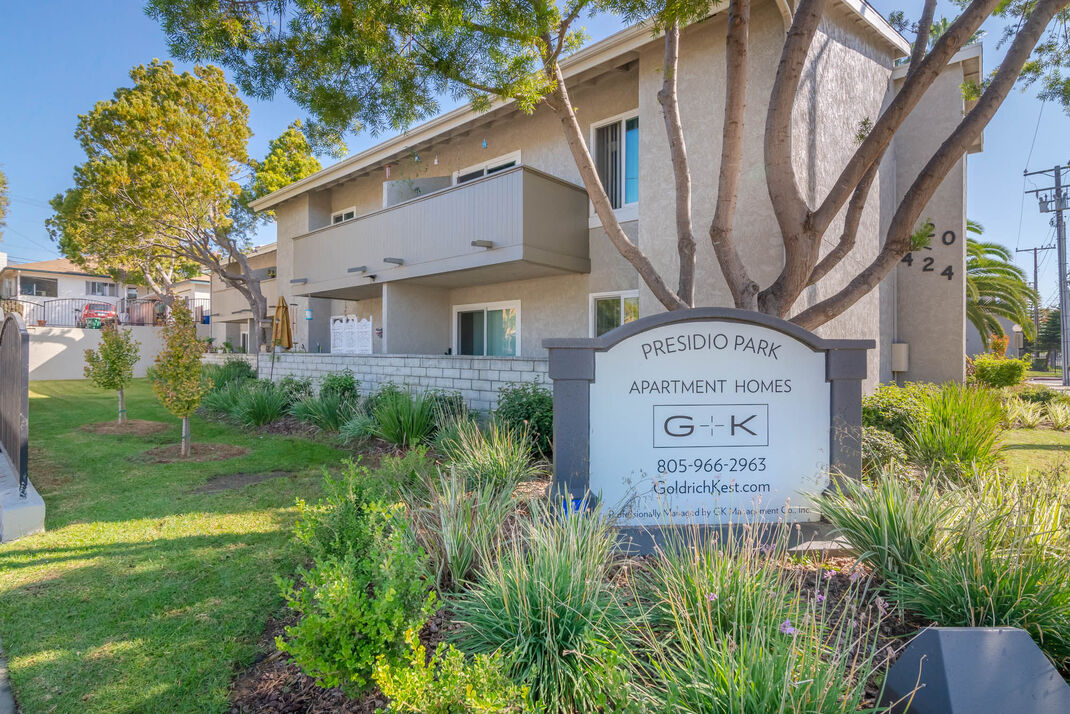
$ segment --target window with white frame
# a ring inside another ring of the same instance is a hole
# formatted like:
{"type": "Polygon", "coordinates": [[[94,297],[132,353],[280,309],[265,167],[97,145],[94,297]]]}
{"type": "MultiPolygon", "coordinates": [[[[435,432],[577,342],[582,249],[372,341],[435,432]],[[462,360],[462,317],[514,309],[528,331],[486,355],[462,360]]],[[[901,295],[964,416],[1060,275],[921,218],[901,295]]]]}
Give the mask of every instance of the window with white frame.
{"type": "Polygon", "coordinates": [[[519,165],[521,161],[521,154],[519,150],[460,170],[453,173],[453,184],[459,184],[473,180],[519,165]]]}
{"type": "Polygon", "coordinates": [[[332,213],[331,220],[331,224],[334,225],[347,221],[355,219],[355,206],[332,213]]]}
{"type": "Polygon", "coordinates": [[[590,337],[597,337],[639,318],[639,299],[638,290],[621,291],[590,294],[590,337]]]}
{"type": "Polygon", "coordinates": [[[138,289],[135,287],[126,287],[126,300],[136,300],[138,297],[138,289]]]}
{"type": "Polygon", "coordinates": [[[90,296],[117,297],[117,285],[111,282],[97,281],[86,281],[85,286],[85,294],[90,296]]]}
{"type": "Polygon", "coordinates": [[[20,276],[20,294],[24,296],[58,297],[58,280],[54,278],[45,278],[30,276],[20,276]]]}
{"type": "Polygon", "coordinates": [[[520,346],[520,301],[453,306],[453,345],[455,354],[481,356],[515,356],[519,354],[520,346]]]}
{"type": "Polygon", "coordinates": [[[638,202],[639,142],[639,119],[636,111],[612,119],[592,127],[593,156],[600,179],[614,209],[638,202]]]}

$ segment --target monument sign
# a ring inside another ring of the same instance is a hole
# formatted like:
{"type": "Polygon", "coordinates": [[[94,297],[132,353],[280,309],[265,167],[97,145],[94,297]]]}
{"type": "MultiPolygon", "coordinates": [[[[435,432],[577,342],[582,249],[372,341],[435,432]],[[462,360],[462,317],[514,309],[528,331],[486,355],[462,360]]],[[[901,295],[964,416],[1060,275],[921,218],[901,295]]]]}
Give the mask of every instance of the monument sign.
{"type": "MultiPolygon", "coordinates": [[[[825,340],[789,322],[754,312],[720,308],[702,308],[650,316],[627,324],[597,339],[548,339],[550,377],[554,383],[555,489],[579,498],[589,493],[616,517],[619,526],[643,534],[668,526],[817,521],[819,516],[806,496],[826,489],[832,472],[857,477],[860,471],[861,380],[866,377],[866,350],[875,346],[871,340],[825,340]]],[[[650,537],[637,537],[639,545],[650,537]]]]}

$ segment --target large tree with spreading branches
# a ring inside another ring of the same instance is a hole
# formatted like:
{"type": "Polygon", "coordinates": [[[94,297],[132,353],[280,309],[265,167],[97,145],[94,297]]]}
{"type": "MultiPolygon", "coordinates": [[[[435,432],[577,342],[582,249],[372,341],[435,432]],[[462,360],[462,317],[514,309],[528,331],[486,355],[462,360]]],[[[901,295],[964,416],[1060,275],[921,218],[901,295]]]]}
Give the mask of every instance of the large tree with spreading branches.
{"type": "Polygon", "coordinates": [[[170,305],[175,282],[207,270],[246,297],[256,327],[251,332],[256,350],[261,341],[267,306],[258,273],[250,267],[247,254],[257,221],[271,219],[251,212],[247,202],[320,169],[298,121],[270,143],[268,155],[262,162],[248,157],[248,108],[217,66],[196,67],[193,72],[176,73],[170,62],[155,62],[132,69],[133,86],[118,89],[111,100],[98,102],[91,112],[80,116],[76,136],[86,154],[86,161],[74,169],[74,187],[52,200],[54,215],[47,221],[64,254],[78,264],[107,272],[127,282],[146,285],[170,305]]]}
{"type": "MultiPolygon", "coordinates": [[[[667,310],[694,305],[697,231],[692,218],[691,172],[676,85],[682,27],[708,15],[712,5],[704,0],[657,2],[616,0],[419,0],[403,3],[374,0],[148,0],[148,12],[161,21],[176,55],[192,59],[213,59],[233,69],[239,85],[256,96],[269,97],[281,89],[314,115],[317,136],[331,136],[362,129],[399,129],[438,110],[437,97],[448,91],[484,109],[495,99],[513,100],[525,112],[544,104],[557,116],[578,171],[608,238],[667,310]],[[610,12],[630,20],[643,20],[664,37],[664,78],[659,92],[675,186],[678,276],[663,275],[642,248],[625,233],[613,210],[584,137],[561,66],[562,59],[583,43],[578,21],[591,12],[610,12]]],[[[767,107],[764,134],[765,176],[783,247],[782,271],[769,284],[759,285],[740,255],[734,223],[744,144],[745,103],[766,98],[748,97],[747,70],[750,57],[750,0],[727,1],[725,103],[714,219],[704,228],[736,306],[784,317],[812,330],[840,314],[877,286],[906,253],[923,245],[930,228],[921,224],[922,210],[1022,76],[1036,76],[1037,63],[1053,63],[1050,45],[1062,42],[1058,33],[1069,0],[973,0],[930,42],[936,0],[924,0],[906,76],[894,96],[859,136],[860,142],[825,195],[811,201],[803,195],[794,165],[793,109],[809,54],[830,0],[799,0],[787,29],[767,107]],[[977,101],[931,156],[895,209],[877,255],[849,273],[841,287],[826,298],[797,312],[794,305],[804,290],[830,274],[854,248],[861,219],[880,164],[895,135],[952,58],[994,13],[1009,18],[1005,58],[982,85],[969,88],[977,101]],[[834,246],[822,256],[820,249],[826,239],[834,246]]]]}

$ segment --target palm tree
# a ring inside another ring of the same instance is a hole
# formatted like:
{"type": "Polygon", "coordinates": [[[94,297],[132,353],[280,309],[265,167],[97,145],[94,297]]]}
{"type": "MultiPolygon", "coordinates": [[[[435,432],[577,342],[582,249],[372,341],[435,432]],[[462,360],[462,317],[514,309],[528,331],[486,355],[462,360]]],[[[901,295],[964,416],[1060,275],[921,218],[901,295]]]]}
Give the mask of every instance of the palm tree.
{"type": "MultiPolygon", "coordinates": [[[[998,318],[1006,318],[1020,325],[1027,339],[1035,339],[1034,325],[1030,315],[1031,306],[1040,298],[1028,284],[1025,272],[1013,263],[1011,251],[1000,244],[982,241],[967,236],[966,257],[966,305],[967,317],[980,334],[984,348],[988,349],[990,335],[1004,336],[1004,330],[998,318]]],[[[983,227],[975,221],[967,221],[967,231],[980,237],[983,233],[983,227]]]]}

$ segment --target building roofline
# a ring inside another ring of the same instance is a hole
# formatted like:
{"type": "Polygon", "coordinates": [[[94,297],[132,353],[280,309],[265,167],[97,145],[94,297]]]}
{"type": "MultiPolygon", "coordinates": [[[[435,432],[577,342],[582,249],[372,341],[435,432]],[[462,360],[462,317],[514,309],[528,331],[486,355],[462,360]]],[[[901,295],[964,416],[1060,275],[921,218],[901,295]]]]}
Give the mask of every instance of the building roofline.
{"type": "Polygon", "coordinates": [[[41,273],[42,274],[81,277],[104,278],[116,282],[112,277],[106,274],[100,274],[83,272],[71,271],[52,270],[29,267],[24,267],[25,264],[9,264],[0,269],[0,274],[7,272],[41,273]]]}
{"type": "MultiPolygon", "coordinates": [[[[399,152],[462,126],[495,110],[514,104],[513,99],[504,100],[495,98],[486,111],[476,111],[467,103],[429,120],[295,182],[251,202],[250,207],[256,211],[268,210],[287,200],[338,181],[347,176],[391,158],[399,152]]],[[[661,35],[652,30],[651,22],[647,21],[633,25],[579,50],[562,60],[560,64],[564,76],[567,80],[640,48],[661,35]]],[[[911,45],[873,7],[863,0],[837,0],[855,14],[885,42],[892,51],[908,55],[911,45]]],[[[790,11],[783,0],[775,0],[787,26],[791,20],[790,11]]],[[[709,17],[727,9],[727,2],[720,1],[710,7],[709,17]]]]}

